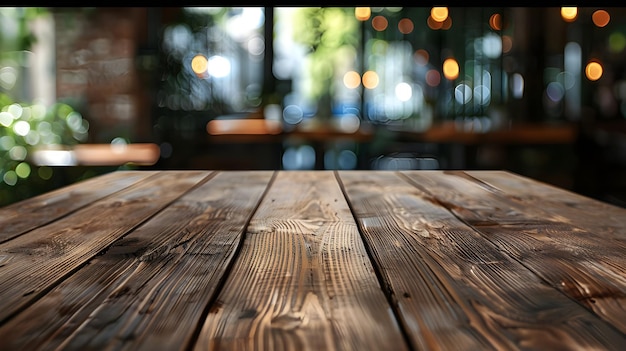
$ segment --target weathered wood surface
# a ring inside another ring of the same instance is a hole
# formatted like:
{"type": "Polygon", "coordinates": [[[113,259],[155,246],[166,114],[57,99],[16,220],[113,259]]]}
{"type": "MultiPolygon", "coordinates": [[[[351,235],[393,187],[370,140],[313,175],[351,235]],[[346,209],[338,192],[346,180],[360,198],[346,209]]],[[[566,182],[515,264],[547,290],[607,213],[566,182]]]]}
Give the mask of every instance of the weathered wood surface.
{"type": "Polygon", "coordinates": [[[166,173],[159,173],[132,187],[124,189],[44,226],[39,227],[14,239],[0,245],[0,255],[2,262],[0,269],[0,297],[0,324],[27,305],[38,299],[50,289],[82,266],[128,232],[165,207],[172,201],[193,187],[207,173],[199,172],[191,172],[184,175],[180,172],[178,176],[166,173]]]}
{"type": "Polygon", "coordinates": [[[0,350],[517,350],[626,350],[626,210],[502,171],[121,171],[89,180],[0,209],[0,350]]]}
{"type": "Polygon", "coordinates": [[[455,217],[441,202],[442,194],[457,195],[478,207],[489,193],[472,192],[464,186],[437,186],[436,181],[448,177],[440,172],[425,171],[408,175],[416,187],[395,173],[377,173],[365,171],[352,171],[339,173],[367,242],[372,249],[376,261],[397,302],[401,318],[406,321],[416,349],[434,349],[441,347],[448,349],[512,349],[516,344],[528,348],[604,348],[624,341],[624,335],[556,290],[545,285],[539,277],[478,233],[472,227],[455,217]]]}
{"type": "Polygon", "coordinates": [[[25,232],[55,220],[110,194],[134,183],[153,174],[153,172],[130,171],[123,173],[108,173],[101,177],[92,178],[39,196],[6,206],[0,213],[0,244],[25,232]]]}
{"type": "Polygon", "coordinates": [[[116,243],[106,252],[50,292],[31,307],[8,323],[7,328],[0,329],[0,340],[11,339],[14,349],[54,349],[58,346],[75,350],[115,348],[126,348],[132,350],[145,350],[176,349],[189,343],[204,312],[203,306],[208,306],[241,240],[245,226],[272,176],[271,172],[250,172],[231,175],[220,174],[177,200],[150,220],[116,243]],[[41,345],[39,340],[28,339],[34,333],[39,333],[47,344],[41,345]],[[5,331],[13,330],[12,335],[4,335],[5,331]],[[54,318],[58,311],[64,312],[54,318]]]}
{"type": "Polygon", "coordinates": [[[251,221],[241,254],[228,278],[215,306],[210,312],[202,330],[195,350],[210,350],[219,349],[236,350],[262,348],[270,350],[357,350],[406,349],[405,341],[379,284],[349,208],[332,172],[310,172],[280,173],[251,221]]]}
{"type": "Polygon", "coordinates": [[[451,171],[442,173],[424,172],[409,174],[412,181],[454,214],[473,227],[492,243],[525,266],[550,285],[607,320],[622,333],[626,333],[626,246],[623,241],[614,240],[609,231],[606,238],[595,226],[580,225],[585,221],[575,219],[583,215],[565,208],[555,211],[542,200],[524,199],[525,186],[519,186],[520,196],[509,196],[504,192],[488,186],[463,172],[451,171]]]}

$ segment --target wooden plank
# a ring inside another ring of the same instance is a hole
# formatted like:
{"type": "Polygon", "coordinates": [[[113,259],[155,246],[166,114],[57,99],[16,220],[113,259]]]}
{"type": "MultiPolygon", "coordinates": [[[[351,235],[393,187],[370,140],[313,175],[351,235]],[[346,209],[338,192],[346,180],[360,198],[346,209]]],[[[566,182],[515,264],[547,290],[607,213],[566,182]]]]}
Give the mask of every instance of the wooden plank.
{"type": "Polygon", "coordinates": [[[153,171],[122,171],[109,173],[72,184],[65,187],[0,208],[0,243],[5,242],[28,231],[51,222],[59,218],[77,210],[97,200],[107,196],[153,174],[153,171]]]}
{"type": "MultiPolygon", "coordinates": [[[[400,172],[378,171],[340,171],[339,175],[364,237],[385,283],[389,287],[413,346],[418,349],[610,349],[626,341],[625,336],[575,302],[549,286],[516,260],[512,259],[470,227],[458,219],[437,201],[439,192],[454,193],[465,191],[460,187],[437,188],[428,194],[407,182],[400,172]]],[[[420,182],[422,172],[426,172],[436,179],[444,175],[439,171],[420,171],[409,175],[425,188],[432,189],[420,182]]]]}
{"type": "Polygon", "coordinates": [[[464,173],[483,183],[495,191],[500,192],[503,196],[507,196],[512,200],[516,200],[525,206],[537,206],[546,211],[564,214],[568,221],[574,225],[590,229],[594,232],[601,233],[605,246],[607,240],[611,243],[607,246],[618,245],[622,248],[626,247],[626,209],[594,199],[513,173],[502,171],[482,171],[465,171],[464,173]]]}
{"type": "Polygon", "coordinates": [[[167,350],[186,349],[235,254],[246,225],[272,177],[272,171],[255,171],[251,172],[222,172],[174,202],[170,206],[116,243],[103,255],[96,258],[41,299],[0,328],[0,349],[30,350],[38,348],[80,350],[91,349],[167,350]]]}
{"type": "Polygon", "coordinates": [[[626,268],[624,259],[626,251],[617,241],[609,242],[603,232],[574,224],[570,213],[558,210],[554,211],[544,209],[542,201],[526,202],[520,200],[527,188],[521,184],[515,192],[503,193],[460,171],[440,172],[402,172],[408,177],[433,200],[446,207],[459,218],[470,225],[504,252],[539,276],[547,283],[596,314],[622,332],[626,334],[626,268]]]}
{"type": "Polygon", "coordinates": [[[180,171],[163,171],[140,182],[111,195],[54,222],[36,229],[0,245],[0,255],[3,259],[0,269],[0,310],[0,323],[5,321],[14,314],[38,299],[50,289],[128,232],[164,208],[172,201],[181,196],[210,173],[203,171],[188,172],[180,171]]]}
{"type": "Polygon", "coordinates": [[[407,345],[380,286],[344,197],[331,171],[282,171],[278,175],[251,221],[240,255],[201,331],[195,350],[241,350],[245,349],[294,350],[405,350],[407,345]]]}

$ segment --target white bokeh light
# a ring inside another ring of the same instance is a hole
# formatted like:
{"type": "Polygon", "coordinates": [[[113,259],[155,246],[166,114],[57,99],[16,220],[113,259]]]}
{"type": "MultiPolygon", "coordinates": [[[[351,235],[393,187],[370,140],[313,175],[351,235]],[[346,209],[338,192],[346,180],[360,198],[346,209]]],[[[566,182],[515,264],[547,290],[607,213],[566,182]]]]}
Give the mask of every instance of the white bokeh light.
{"type": "Polygon", "coordinates": [[[231,70],[231,65],[230,61],[226,58],[218,55],[213,55],[208,60],[208,71],[210,76],[218,78],[224,77],[229,75],[231,70]]]}
{"type": "Polygon", "coordinates": [[[396,97],[401,101],[407,101],[411,99],[412,95],[412,89],[410,85],[407,83],[403,82],[396,85],[395,90],[396,97]]]}

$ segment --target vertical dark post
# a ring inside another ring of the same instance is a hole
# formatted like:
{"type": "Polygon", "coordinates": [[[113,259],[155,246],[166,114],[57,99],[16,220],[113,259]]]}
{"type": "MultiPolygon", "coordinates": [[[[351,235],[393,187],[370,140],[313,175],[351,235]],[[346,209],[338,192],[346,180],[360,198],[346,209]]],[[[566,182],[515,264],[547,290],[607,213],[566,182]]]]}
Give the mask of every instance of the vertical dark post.
{"type": "MultiPolygon", "coordinates": [[[[360,65],[359,69],[361,73],[361,79],[366,71],[365,62],[366,49],[365,44],[366,46],[365,31],[365,21],[360,21],[360,47],[361,51],[360,60],[360,65]]],[[[362,121],[365,120],[366,115],[365,110],[365,88],[361,80],[360,91],[361,100],[360,98],[361,105],[360,108],[360,117],[362,121]]]]}
{"type": "Polygon", "coordinates": [[[275,84],[275,80],[273,75],[274,39],[274,7],[264,7],[264,14],[265,18],[264,25],[264,36],[265,40],[264,59],[263,89],[262,94],[263,99],[262,104],[263,105],[267,104],[269,97],[273,95],[276,89],[275,84]]]}

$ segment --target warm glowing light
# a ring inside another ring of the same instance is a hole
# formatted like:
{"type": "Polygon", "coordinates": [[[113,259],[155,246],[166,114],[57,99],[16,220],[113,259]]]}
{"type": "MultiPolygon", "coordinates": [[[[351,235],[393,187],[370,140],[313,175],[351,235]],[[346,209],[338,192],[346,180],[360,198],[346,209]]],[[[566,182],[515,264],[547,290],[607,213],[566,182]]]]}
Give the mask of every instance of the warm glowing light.
{"type": "Polygon", "coordinates": [[[443,22],[448,16],[448,8],[446,7],[434,7],[431,9],[431,13],[430,15],[435,21],[439,22],[443,22]]]}
{"type": "Polygon", "coordinates": [[[494,13],[496,14],[492,14],[489,20],[489,23],[490,27],[494,30],[501,30],[502,28],[502,16],[498,13],[494,13]]]}
{"type": "Polygon", "coordinates": [[[503,53],[507,53],[511,51],[513,44],[512,39],[511,37],[507,35],[503,35],[502,38],[502,51],[503,53]]]}
{"type": "Polygon", "coordinates": [[[452,21],[451,17],[447,17],[443,22],[441,28],[443,30],[449,30],[452,26],[452,21]]]}
{"type": "Polygon", "coordinates": [[[445,77],[449,80],[453,80],[457,78],[458,78],[460,69],[459,70],[459,65],[457,61],[453,58],[449,58],[444,61],[443,66],[443,72],[445,77]]]}
{"type": "Polygon", "coordinates": [[[594,24],[598,27],[604,27],[608,24],[610,20],[610,16],[608,12],[604,10],[596,10],[592,15],[592,20],[594,24]]]}
{"type": "Polygon", "coordinates": [[[417,49],[414,54],[414,58],[416,63],[423,66],[427,64],[429,60],[429,52],[424,49],[417,49]]]}
{"type": "Polygon", "coordinates": [[[443,22],[439,22],[435,20],[434,20],[432,16],[429,16],[427,20],[427,24],[430,29],[434,30],[438,30],[442,28],[443,24],[443,22]]]}
{"type": "Polygon", "coordinates": [[[435,87],[439,85],[441,81],[441,76],[439,72],[436,70],[432,69],[428,71],[427,72],[425,78],[427,84],[432,87],[435,87]]]}
{"type": "Polygon", "coordinates": [[[360,84],[360,76],[357,72],[353,71],[350,71],[345,73],[343,78],[343,82],[346,87],[350,89],[354,89],[358,87],[360,84]]]}
{"type": "Polygon", "coordinates": [[[80,144],[73,146],[73,151],[78,165],[100,166],[105,165],[122,165],[127,163],[141,165],[153,165],[158,161],[160,154],[160,149],[157,144],[149,143],[145,143],[117,144],[112,143],[108,144],[80,144]]]}
{"type": "Polygon", "coordinates": [[[191,65],[192,70],[197,76],[202,76],[206,73],[208,65],[208,60],[206,56],[199,54],[192,58],[191,65]]]}
{"type": "Polygon", "coordinates": [[[578,8],[576,7],[561,7],[561,15],[563,19],[567,22],[572,22],[577,19],[578,12],[578,8]]]}
{"type": "Polygon", "coordinates": [[[414,28],[414,24],[411,20],[407,18],[404,18],[399,21],[398,26],[399,31],[404,34],[408,34],[412,32],[414,28]]]}
{"type": "Polygon", "coordinates": [[[256,119],[213,119],[207,123],[206,128],[207,132],[211,135],[252,135],[279,134],[282,130],[282,126],[280,120],[256,119]]]}
{"type": "Polygon", "coordinates": [[[369,19],[371,15],[371,8],[369,7],[356,7],[355,10],[355,16],[357,20],[361,21],[365,21],[369,19]]]}
{"type": "Polygon", "coordinates": [[[585,69],[585,73],[587,78],[592,81],[593,81],[599,80],[603,73],[603,69],[601,64],[597,61],[593,61],[588,63],[585,69]]]}
{"type": "Polygon", "coordinates": [[[379,83],[379,78],[377,73],[373,71],[368,71],[363,74],[363,78],[362,81],[365,88],[369,89],[373,89],[377,87],[379,83]]]}
{"type": "Polygon", "coordinates": [[[384,31],[388,26],[388,21],[384,16],[380,15],[376,16],[372,19],[372,27],[377,31],[384,31]]]}

